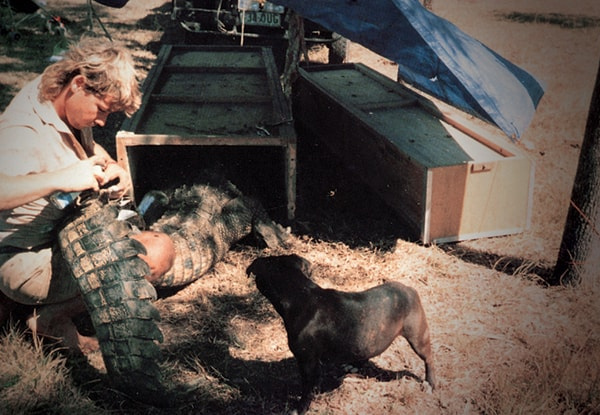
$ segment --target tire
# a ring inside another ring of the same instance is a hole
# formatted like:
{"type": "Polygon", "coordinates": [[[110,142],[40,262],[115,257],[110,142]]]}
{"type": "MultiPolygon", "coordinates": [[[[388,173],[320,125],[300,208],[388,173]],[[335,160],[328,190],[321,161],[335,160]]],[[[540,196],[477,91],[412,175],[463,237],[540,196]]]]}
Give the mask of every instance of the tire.
{"type": "Polygon", "coordinates": [[[165,403],[159,365],[161,355],[157,342],[162,342],[163,336],[155,323],[161,318],[152,303],[156,298],[155,288],[143,278],[149,273],[149,267],[137,254],[146,253],[142,245],[129,237],[131,230],[127,223],[117,220],[118,208],[115,204],[104,203],[95,198],[76,211],[58,233],[61,250],[78,284],[95,330],[109,378],[114,386],[136,399],[158,404],[165,403]]]}
{"type": "Polygon", "coordinates": [[[328,46],[329,51],[328,56],[328,60],[329,64],[341,64],[346,61],[348,44],[348,40],[336,33],[333,33],[332,36],[333,40],[328,46]]]}

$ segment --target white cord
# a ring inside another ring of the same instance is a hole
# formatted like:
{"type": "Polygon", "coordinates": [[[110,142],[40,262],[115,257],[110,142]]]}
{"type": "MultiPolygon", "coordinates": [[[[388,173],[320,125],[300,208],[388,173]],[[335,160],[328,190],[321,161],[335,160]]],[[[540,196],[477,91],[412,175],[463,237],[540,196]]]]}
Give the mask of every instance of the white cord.
{"type": "Polygon", "coordinates": [[[246,10],[244,9],[242,9],[242,28],[240,42],[240,46],[243,46],[244,42],[245,26],[245,16],[246,10]]]}

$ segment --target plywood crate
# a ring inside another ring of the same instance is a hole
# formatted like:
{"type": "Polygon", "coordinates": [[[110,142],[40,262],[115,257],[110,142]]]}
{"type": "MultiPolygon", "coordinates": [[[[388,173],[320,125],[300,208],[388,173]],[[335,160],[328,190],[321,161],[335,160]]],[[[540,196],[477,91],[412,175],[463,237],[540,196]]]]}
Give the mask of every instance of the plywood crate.
{"type": "Polygon", "coordinates": [[[530,224],[534,167],[532,161],[498,129],[481,120],[396,82],[361,64],[303,67],[294,85],[293,108],[297,125],[316,137],[356,172],[399,216],[410,238],[427,243],[439,243],[523,232],[530,224]]]}
{"type": "Polygon", "coordinates": [[[198,172],[205,169],[218,171],[225,175],[244,192],[260,198],[269,210],[283,208],[288,219],[294,218],[296,205],[296,137],[289,105],[283,95],[271,49],[260,47],[163,45],[144,84],[142,105],[136,114],[124,122],[116,138],[117,161],[129,172],[133,183],[132,198],[137,201],[149,190],[193,182],[198,172]]]}

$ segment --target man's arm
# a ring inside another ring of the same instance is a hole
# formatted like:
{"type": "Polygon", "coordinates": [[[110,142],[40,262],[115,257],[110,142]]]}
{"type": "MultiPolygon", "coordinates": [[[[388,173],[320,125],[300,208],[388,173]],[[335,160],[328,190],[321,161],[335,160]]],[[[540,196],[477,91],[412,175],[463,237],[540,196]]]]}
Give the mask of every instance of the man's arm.
{"type": "Polygon", "coordinates": [[[105,181],[103,169],[106,164],[105,156],[94,156],[88,159],[77,162],[70,166],[53,172],[13,176],[0,173],[0,210],[12,209],[25,204],[47,196],[57,191],[70,192],[82,191],[89,189],[98,190],[101,183],[105,181]]]}

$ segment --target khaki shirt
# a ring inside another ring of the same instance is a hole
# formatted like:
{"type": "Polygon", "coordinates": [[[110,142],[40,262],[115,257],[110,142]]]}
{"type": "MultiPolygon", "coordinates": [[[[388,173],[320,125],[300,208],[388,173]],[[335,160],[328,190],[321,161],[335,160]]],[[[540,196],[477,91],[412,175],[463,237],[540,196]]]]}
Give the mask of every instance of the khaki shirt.
{"type": "MultiPolygon", "coordinates": [[[[41,173],[59,170],[87,157],[93,147],[91,128],[81,132],[83,145],[78,141],[70,129],[58,116],[51,102],[40,102],[38,98],[38,88],[42,77],[38,77],[23,88],[14,98],[0,117],[0,173],[13,176],[41,173]]],[[[49,198],[42,198],[11,210],[0,211],[0,246],[12,246],[26,249],[49,243],[53,238],[53,230],[65,213],[49,202],[49,198]]]]}

